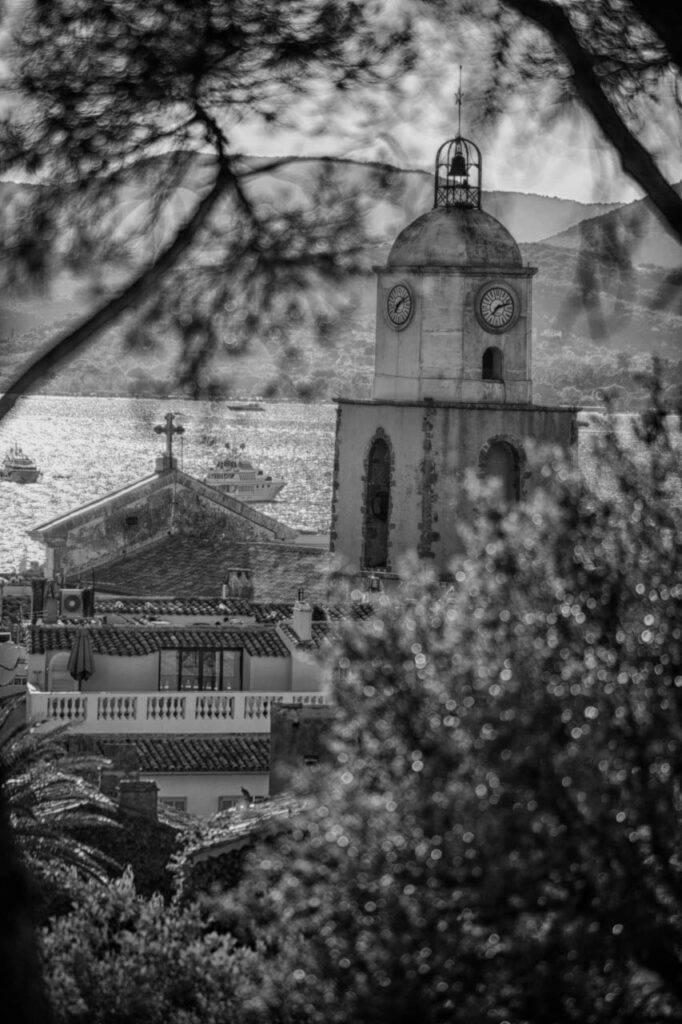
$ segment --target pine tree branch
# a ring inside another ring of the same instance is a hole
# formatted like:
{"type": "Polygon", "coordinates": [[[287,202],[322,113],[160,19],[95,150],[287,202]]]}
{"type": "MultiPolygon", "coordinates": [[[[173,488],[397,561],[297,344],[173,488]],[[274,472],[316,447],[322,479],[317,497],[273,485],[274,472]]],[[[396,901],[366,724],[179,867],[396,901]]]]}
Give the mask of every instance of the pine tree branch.
{"type": "Polygon", "coordinates": [[[234,176],[226,163],[222,161],[211,189],[198,204],[190,217],[158,258],[112,299],[107,301],[77,327],[60,338],[26,367],[8,386],[6,392],[0,399],[0,422],[21,398],[44,380],[46,374],[53,370],[117,320],[120,315],[133,308],[148,296],[191,245],[217,203],[230,185],[234,184],[234,176]]]}
{"type": "Polygon", "coordinates": [[[579,98],[592,115],[604,135],[618,153],[624,171],[644,190],[664,223],[682,244],[682,199],[662,174],[650,153],[631,132],[603,90],[593,65],[593,56],[584,48],[564,10],[550,0],[503,0],[503,3],[545,30],[566,57],[573,71],[573,83],[579,98]]]}
{"type": "Polygon", "coordinates": [[[671,4],[669,0],[630,0],[640,17],[655,33],[664,45],[678,69],[682,73],[682,10],[678,4],[671,4]]]}

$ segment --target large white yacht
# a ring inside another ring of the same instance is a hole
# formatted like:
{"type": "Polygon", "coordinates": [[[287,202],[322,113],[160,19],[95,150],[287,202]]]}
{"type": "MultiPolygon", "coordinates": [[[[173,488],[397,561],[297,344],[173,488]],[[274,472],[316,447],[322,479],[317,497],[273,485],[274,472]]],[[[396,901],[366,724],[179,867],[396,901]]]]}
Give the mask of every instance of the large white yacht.
{"type": "Polygon", "coordinates": [[[35,462],[15,443],[8,450],[0,467],[0,479],[7,480],[18,483],[32,483],[38,480],[41,474],[35,462]]]}
{"type": "Polygon", "coordinates": [[[273,501],[285,485],[285,481],[266,475],[263,470],[255,467],[243,453],[245,445],[241,444],[237,449],[226,443],[227,453],[218,458],[213,468],[208,472],[204,482],[231,496],[248,503],[273,501]]]}

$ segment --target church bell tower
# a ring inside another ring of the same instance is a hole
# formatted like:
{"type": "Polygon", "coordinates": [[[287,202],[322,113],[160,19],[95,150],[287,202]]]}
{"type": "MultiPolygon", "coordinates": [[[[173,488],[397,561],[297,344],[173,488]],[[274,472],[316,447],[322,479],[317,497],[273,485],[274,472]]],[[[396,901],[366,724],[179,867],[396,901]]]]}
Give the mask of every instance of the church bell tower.
{"type": "Polygon", "coordinates": [[[434,207],[402,230],[391,247],[385,266],[375,267],[377,286],[375,366],[371,400],[338,399],[331,547],[349,573],[393,574],[402,555],[414,551],[447,579],[450,558],[460,549],[458,526],[471,515],[463,485],[466,470],[497,479],[502,503],[520,501],[527,487],[526,444],[529,440],[568,447],[576,437],[575,409],[533,405],[532,398],[532,281],[537,269],[524,265],[517,243],[505,227],[481,208],[482,157],[477,145],[458,134],[441,146],[435,158],[434,207]]]}

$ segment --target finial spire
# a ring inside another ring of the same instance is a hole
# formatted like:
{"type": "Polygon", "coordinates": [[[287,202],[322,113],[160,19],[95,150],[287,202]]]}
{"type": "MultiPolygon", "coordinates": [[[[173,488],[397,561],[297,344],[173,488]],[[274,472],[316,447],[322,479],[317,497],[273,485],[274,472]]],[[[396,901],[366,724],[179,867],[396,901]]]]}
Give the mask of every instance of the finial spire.
{"type": "Polygon", "coordinates": [[[458,89],[455,95],[455,101],[458,108],[458,137],[461,136],[461,119],[462,97],[462,65],[459,65],[459,84],[458,89]]]}
{"type": "Polygon", "coordinates": [[[462,65],[459,65],[459,82],[455,97],[458,114],[457,135],[443,144],[436,155],[436,164],[434,206],[448,208],[456,207],[481,208],[481,176],[482,164],[480,151],[475,144],[461,135],[462,91],[462,65]]]}

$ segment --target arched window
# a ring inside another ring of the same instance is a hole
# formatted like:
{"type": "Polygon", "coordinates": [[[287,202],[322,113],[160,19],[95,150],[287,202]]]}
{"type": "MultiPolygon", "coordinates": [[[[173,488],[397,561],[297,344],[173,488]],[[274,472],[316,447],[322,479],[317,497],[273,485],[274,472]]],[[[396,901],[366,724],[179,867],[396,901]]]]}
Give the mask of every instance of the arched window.
{"type": "Polygon", "coordinates": [[[388,525],[390,494],[390,452],[388,443],[383,438],[377,438],[372,444],[368,455],[364,521],[364,565],[369,568],[386,567],[388,560],[388,525]]]}
{"type": "Polygon", "coordinates": [[[482,379],[503,381],[503,358],[501,350],[495,346],[491,346],[484,351],[482,359],[482,379]]]}
{"type": "Polygon", "coordinates": [[[499,481],[503,500],[507,502],[519,501],[520,495],[520,467],[518,454],[510,444],[504,441],[497,441],[491,445],[486,453],[483,465],[483,473],[486,479],[494,479],[499,481]]]}

